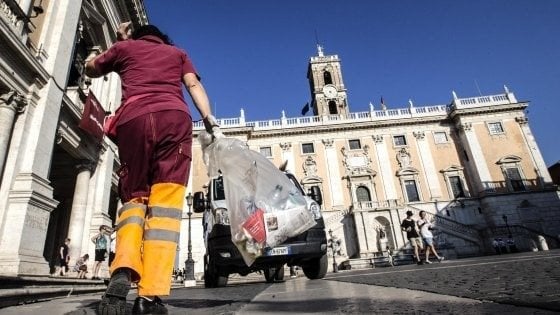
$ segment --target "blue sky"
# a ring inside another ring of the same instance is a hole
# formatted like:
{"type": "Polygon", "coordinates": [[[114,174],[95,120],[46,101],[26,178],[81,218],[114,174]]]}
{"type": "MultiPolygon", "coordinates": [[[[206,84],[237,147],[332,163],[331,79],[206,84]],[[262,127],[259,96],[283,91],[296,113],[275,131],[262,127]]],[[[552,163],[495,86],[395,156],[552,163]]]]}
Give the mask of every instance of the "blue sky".
{"type": "Polygon", "coordinates": [[[344,82],[348,92],[349,107],[352,112],[367,111],[371,101],[378,109],[381,95],[389,108],[406,108],[410,98],[416,106],[449,104],[454,89],[460,98],[503,93],[504,84],[514,92],[518,100],[530,101],[528,112],[529,122],[548,166],[560,160],[560,146],[557,139],[560,134],[560,1],[550,0],[529,1],[511,0],[436,1],[304,0],[179,0],[169,1],[145,0],[149,21],[169,35],[176,44],[187,51],[201,75],[217,118],[239,117],[241,107],[245,110],[246,120],[280,119],[282,109],[288,117],[300,116],[301,107],[311,99],[306,74],[309,58],[317,53],[316,38],[324,48],[325,54],[338,54],[341,59],[344,82]]]}

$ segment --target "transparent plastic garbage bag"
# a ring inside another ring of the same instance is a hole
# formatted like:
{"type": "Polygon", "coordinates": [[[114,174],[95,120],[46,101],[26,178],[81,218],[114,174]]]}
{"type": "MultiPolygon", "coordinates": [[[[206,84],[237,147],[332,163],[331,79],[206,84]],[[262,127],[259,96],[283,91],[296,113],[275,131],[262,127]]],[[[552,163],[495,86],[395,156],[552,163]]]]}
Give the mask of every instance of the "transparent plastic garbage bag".
{"type": "Polygon", "coordinates": [[[238,139],[221,137],[213,140],[211,136],[204,131],[198,136],[203,149],[203,157],[208,170],[208,174],[212,179],[222,174],[224,183],[226,202],[228,209],[232,239],[248,266],[252,265],[256,258],[265,254],[267,250],[283,243],[286,239],[299,235],[316,224],[313,216],[308,208],[306,199],[291,181],[279,169],[260,153],[250,150],[246,144],[238,139]]]}

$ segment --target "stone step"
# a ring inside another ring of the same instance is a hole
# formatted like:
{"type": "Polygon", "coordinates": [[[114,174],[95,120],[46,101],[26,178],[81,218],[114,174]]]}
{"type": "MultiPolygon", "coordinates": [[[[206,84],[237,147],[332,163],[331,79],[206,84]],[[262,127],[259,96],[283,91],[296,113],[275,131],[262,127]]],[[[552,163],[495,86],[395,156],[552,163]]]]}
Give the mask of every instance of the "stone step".
{"type": "Polygon", "coordinates": [[[106,286],[103,280],[95,280],[59,277],[37,276],[21,276],[17,277],[4,276],[0,276],[0,308],[10,306],[26,303],[30,303],[60,297],[97,292],[101,292],[105,290],[106,286]]]}

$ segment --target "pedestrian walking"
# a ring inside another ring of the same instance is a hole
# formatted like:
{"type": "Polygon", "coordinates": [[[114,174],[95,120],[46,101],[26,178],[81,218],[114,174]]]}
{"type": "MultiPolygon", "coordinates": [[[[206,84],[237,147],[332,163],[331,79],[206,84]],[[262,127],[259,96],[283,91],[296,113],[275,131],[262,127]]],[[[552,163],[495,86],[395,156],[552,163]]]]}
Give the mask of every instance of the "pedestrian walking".
{"type": "Polygon", "coordinates": [[[426,244],[425,257],[425,263],[429,264],[433,263],[429,260],[430,252],[432,252],[436,258],[440,262],[444,260],[444,256],[439,256],[435,248],[433,240],[433,235],[431,231],[433,227],[432,223],[426,218],[426,211],[419,211],[420,218],[417,223],[419,227],[421,236],[426,244]]]}
{"type": "Polygon", "coordinates": [[[406,231],[407,237],[414,251],[414,258],[418,264],[422,264],[422,261],[419,256],[419,250],[423,249],[423,243],[417,230],[417,226],[415,220],[412,219],[413,214],[410,210],[406,212],[407,217],[402,221],[401,225],[402,231],[406,231]]]}
{"type": "Polygon", "coordinates": [[[205,129],[215,137],[221,136],[216,120],[211,114],[208,97],[197,72],[186,52],[174,46],[169,38],[153,25],[144,25],[131,32],[130,23],[123,23],[118,27],[117,36],[119,41],[105,52],[86,62],[86,74],[91,77],[99,77],[114,71],[121,77],[123,101],[116,114],[116,133],[113,139],[117,144],[121,167],[119,171],[119,195],[124,205],[118,210],[115,258],[110,268],[111,278],[99,307],[100,314],[124,314],[126,310],[126,298],[132,281],[137,282],[138,294],[132,310],[134,314],[168,313],[160,298],[170,294],[171,279],[180,229],[184,198],[192,156],[192,121],[190,111],[183,97],[182,88],[183,84],[204,121],[205,129]]]}
{"type": "Polygon", "coordinates": [[[68,270],[68,264],[70,259],[69,246],[70,242],[70,238],[66,238],[64,242],[60,247],[58,253],[59,266],[55,271],[55,275],[57,275],[64,276],[68,270]]]}
{"type": "Polygon", "coordinates": [[[99,226],[99,233],[93,236],[91,240],[95,245],[95,252],[93,273],[92,280],[99,280],[99,271],[102,263],[105,259],[107,254],[107,239],[104,230],[104,226],[99,226]]]}
{"type": "Polygon", "coordinates": [[[78,278],[81,279],[85,279],[88,271],[87,270],[87,262],[89,259],[89,254],[85,254],[77,260],[75,265],[74,267],[74,271],[77,272],[78,272],[78,278]]]}

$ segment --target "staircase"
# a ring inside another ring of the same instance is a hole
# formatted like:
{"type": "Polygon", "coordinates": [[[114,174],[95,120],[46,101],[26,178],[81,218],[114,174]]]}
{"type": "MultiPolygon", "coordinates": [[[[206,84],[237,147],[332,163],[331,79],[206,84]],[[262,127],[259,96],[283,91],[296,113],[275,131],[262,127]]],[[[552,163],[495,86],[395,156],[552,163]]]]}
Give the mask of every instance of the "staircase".
{"type": "Polygon", "coordinates": [[[18,276],[14,277],[6,276],[0,276],[0,308],[26,303],[30,303],[60,297],[97,292],[102,292],[107,288],[102,280],[92,280],[72,278],[56,278],[45,276],[18,276]]]}
{"type": "MultiPolygon", "coordinates": [[[[426,216],[429,221],[433,222],[436,228],[446,233],[468,241],[473,243],[479,246],[482,251],[483,248],[483,242],[479,230],[467,225],[458,222],[450,219],[438,214],[434,214],[426,211],[426,216]]],[[[423,210],[412,206],[408,205],[405,207],[412,211],[415,215],[419,216],[419,212],[423,210]]]]}

